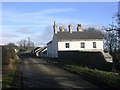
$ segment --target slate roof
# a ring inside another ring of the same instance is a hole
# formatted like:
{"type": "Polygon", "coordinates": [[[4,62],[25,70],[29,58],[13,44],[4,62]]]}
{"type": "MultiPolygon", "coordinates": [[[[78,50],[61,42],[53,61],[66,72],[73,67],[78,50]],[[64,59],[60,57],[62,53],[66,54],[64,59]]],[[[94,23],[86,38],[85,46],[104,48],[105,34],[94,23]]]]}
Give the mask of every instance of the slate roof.
{"type": "Polygon", "coordinates": [[[71,32],[73,33],[65,32],[58,32],[56,35],[58,40],[73,40],[86,39],[103,39],[103,37],[101,33],[100,32],[86,31],[84,32],[71,32]]]}
{"type": "Polygon", "coordinates": [[[35,51],[41,47],[37,47],[33,50],[31,51],[35,51]]]}
{"type": "Polygon", "coordinates": [[[47,43],[47,44],[52,43],[52,40],[47,43]]]}

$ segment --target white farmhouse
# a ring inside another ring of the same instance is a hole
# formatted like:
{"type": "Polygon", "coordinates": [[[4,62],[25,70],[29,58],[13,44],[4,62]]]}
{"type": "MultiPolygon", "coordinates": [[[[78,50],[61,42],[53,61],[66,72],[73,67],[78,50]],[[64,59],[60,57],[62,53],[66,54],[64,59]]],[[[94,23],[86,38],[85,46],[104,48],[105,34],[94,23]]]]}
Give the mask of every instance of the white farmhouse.
{"type": "Polygon", "coordinates": [[[69,31],[64,30],[64,27],[59,27],[60,31],[57,31],[57,26],[55,22],[54,23],[54,27],[53,25],[54,31],[53,39],[48,43],[47,44],[47,57],[57,58],[59,57],[59,53],[64,51],[64,52],[68,51],[66,52],[77,51],[92,52],[98,52],[98,51],[102,53],[107,62],[112,62],[112,57],[109,53],[105,53],[103,50],[103,37],[101,33],[100,32],[90,31],[82,31],[82,29],[81,24],[78,24],[77,29],[77,31],[75,32],[72,31],[72,27],[71,23],[68,27],[69,27],[69,31]]]}
{"type": "Polygon", "coordinates": [[[54,23],[54,27],[53,25],[54,31],[53,40],[52,40],[48,43],[47,44],[47,56],[49,57],[58,58],[58,51],[90,51],[103,50],[103,38],[101,34],[97,32],[85,31],[84,33],[82,30],[81,24],[78,24],[77,31],[75,32],[72,31],[72,25],[67,26],[69,27],[69,31],[65,31],[64,28],[65,27],[59,27],[60,31],[57,31],[57,26],[55,22],[54,23]]]}

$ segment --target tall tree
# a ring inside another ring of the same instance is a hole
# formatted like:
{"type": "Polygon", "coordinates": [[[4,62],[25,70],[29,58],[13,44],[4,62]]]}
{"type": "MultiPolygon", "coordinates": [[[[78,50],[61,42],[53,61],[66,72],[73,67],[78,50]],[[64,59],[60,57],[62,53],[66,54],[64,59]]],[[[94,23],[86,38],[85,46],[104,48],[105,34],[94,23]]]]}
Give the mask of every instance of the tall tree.
{"type": "Polygon", "coordinates": [[[112,18],[112,24],[108,25],[111,26],[105,29],[108,34],[105,36],[108,36],[109,39],[106,39],[107,43],[108,45],[109,43],[109,48],[111,55],[112,53],[113,59],[113,67],[115,71],[120,71],[120,12],[118,13],[113,17],[112,18]]]}

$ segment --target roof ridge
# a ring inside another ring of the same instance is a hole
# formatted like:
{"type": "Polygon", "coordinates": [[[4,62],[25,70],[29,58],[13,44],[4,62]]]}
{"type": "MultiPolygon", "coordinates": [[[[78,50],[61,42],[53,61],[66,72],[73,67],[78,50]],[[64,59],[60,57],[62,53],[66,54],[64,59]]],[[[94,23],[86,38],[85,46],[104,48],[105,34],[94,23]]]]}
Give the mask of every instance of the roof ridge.
{"type": "Polygon", "coordinates": [[[58,39],[62,40],[63,39],[68,39],[66,40],[71,39],[103,39],[103,37],[101,33],[99,32],[93,32],[89,31],[87,32],[71,32],[73,33],[65,32],[58,32],[56,35],[58,39]]]}

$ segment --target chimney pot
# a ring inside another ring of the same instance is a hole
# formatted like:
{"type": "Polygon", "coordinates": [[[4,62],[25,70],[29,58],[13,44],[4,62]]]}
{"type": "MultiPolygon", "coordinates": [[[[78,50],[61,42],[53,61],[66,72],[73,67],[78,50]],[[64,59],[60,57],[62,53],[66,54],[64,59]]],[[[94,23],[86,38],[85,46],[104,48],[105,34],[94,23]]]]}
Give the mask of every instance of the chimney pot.
{"type": "Polygon", "coordinates": [[[81,24],[78,24],[77,30],[78,32],[82,32],[82,29],[81,24]]]}
{"type": "Polygon", "coordinates": [[[60,31],[63,32],[64,32],[64,27],[59,27],[60,31]]]}
{"type": "Polygon", "coordinates": [[[57,34],[57,26],[55,20],[54,22],[54,27],[53,25],[54,33],[55,34],[57,34]]]}
{"type": "Polygon", "coordinates": [[[72,33],[72,25],[71,24],[67,27],[69,27],[69,32],[72,33]]]}

